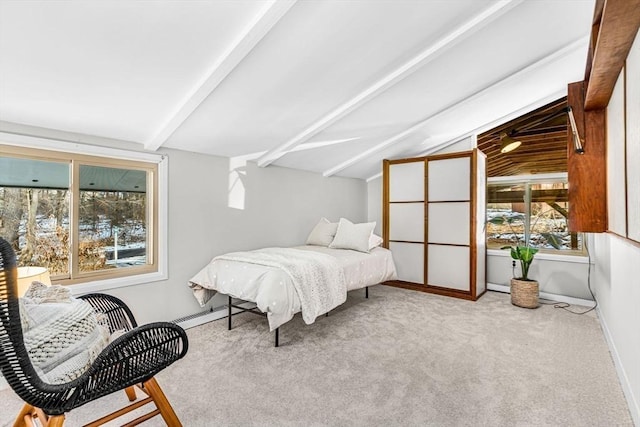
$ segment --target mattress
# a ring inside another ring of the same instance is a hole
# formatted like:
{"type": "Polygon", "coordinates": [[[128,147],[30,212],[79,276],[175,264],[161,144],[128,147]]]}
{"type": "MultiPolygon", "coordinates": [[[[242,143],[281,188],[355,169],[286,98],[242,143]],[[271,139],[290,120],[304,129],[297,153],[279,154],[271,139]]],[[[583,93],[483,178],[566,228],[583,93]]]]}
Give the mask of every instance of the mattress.
{"type": "MultiPolygon", "coordinates": [[[[300,301],[290,276],[280,268],[235,261],[220,260],[214,259],[189,280],[189,285],[200,305],[204,305],[217,292],[247,301],[255,302],[258,309],[267,314],[271,331],[290,320],[300,309],[300,301]]],[[[396,271],[390,251],[380,247],[374,248],[369,254],[351,250],[335,249],[319,246],[299,246],[294,249],[319,252],[331,256],[339,267],[343,270],[348,291],[363,288],[396,278],[396,271]]]]}

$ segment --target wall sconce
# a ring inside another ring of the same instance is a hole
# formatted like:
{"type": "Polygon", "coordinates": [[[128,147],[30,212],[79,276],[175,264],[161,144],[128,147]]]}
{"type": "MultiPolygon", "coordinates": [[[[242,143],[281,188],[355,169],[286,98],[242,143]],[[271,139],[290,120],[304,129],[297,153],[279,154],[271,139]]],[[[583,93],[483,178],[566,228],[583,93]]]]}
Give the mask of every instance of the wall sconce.
{"type": "Polygon", "coordinates": [[[51,282],[49,272],[47,268],[43,267],[28,266],[26,267],[18,267],[17,269],[18,281],[17,279],[18,291],[18,296],[22,297],[33,281],[37,281],[50,286],[51,282]]]}
{"type": "Polygon", "coordinates": [[[500,136],[501,143],[500,150],[501,153],[507,153],[512,151],[519,147],[522,144],[520,140],[516,140],[511,137],[506,133],[502,132],[500,136]]]}

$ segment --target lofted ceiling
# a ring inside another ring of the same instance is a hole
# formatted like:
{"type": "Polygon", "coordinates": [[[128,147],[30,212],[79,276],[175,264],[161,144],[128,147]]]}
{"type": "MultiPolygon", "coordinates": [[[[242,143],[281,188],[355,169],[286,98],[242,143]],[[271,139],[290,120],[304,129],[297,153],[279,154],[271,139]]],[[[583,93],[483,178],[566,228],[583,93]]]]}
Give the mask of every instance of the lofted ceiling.
{"type": "Polygon", "coordinates": [[[546,105],[500,125],[477,136],[477,147],[487,155],[487,173],[488,177],[567,172],[568,116],[566,112],[567,104],[567,98],[563,97],[546,105]],[[505,134],[522,143],[516,150],[501,154],[501,134],[505,134]]]}
{"type": "Polygon", "coordinates": [[[133,142],[153,151],[162,147],[256,161],[260,166],[279,165],[333,175],[368,179],[380,173],[382,159],[423,155],[472,134],[483,132],[566,95],[567,82],[583,80],[594,0],[319,0],[83,1],[38,1],[0,0],[0,132],[21,125],[133,142]]]}

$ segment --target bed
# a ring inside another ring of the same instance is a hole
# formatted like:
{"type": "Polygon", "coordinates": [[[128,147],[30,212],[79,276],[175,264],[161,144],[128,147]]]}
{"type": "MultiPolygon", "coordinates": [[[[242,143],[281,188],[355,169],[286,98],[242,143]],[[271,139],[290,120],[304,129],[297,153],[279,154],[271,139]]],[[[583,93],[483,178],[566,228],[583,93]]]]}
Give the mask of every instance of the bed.
{"type": "Polygon", "coordinates": [[[276,343],[278,347],[278,328],[300,311],[306,324],[313,323],[317,317],[328,312],[346,301],[347,292],[364,288],[368,298],[368,287],[389,280],[396,279],[396,271],[390,251],[381,247],[372,248],[369,253],[346,249],[339,249],[315,245],[307,245],[290,248],[267,248],[254,251],[230,253],[216,257],[188,281],[196,300],[203,306],[218,292],[229,296],[229,309],[228,324],[231,330],[232,308],[249,311],[232,300],[255,302],[255,309],[248,310],[267,315],[270,331],[275,331],[276,343]]]}

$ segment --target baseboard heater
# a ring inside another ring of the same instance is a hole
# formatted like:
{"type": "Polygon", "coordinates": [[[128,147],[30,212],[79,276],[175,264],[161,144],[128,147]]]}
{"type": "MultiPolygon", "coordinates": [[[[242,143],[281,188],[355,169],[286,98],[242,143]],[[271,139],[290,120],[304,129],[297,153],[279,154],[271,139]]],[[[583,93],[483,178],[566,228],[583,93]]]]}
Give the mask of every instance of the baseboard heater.
{"type": "MultiPolygon", "coordinates": [[[[187,329],[227,317],[227,307],[225,305],[219,307],[213,308],[179,318],[171,321],[185,329],[187,329]]],[[[248,302],[241,304],[239,304],[243,310],[250,309],[252,305],[255,306],[255,304],[248,302]]],[[[241,309],[234,309],[234,314],[241,312],[241,309]]]]}

